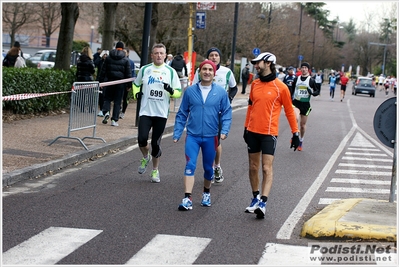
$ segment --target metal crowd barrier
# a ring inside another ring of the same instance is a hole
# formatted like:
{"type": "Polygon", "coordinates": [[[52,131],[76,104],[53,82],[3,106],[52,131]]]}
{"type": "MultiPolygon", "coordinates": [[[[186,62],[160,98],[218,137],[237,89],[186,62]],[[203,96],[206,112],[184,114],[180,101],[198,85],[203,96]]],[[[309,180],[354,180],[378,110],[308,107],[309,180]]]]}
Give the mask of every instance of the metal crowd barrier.
{"type": "MultiPolygon", "coordinates": [[[[177,112],[180,106],[182,99],[182,97],[178,98],[173,98],[173,103],[174,101],[173,108],[173,112],[177,112]]],[[[182,94],[182,96],[185,90],[188,86],[188,77],[184,77],[179,79],[181,84],[182,94]]]]}
{"type": "Polygon", "coordinates": [[[73,85],[71,96],[70,113],[69,117],[68,134],[67,136],[59,136],[54,139],[49,145],[50,146],[56,141],[61,138],[68,138],[78,140],[86,150],[89,150],[82,140],[87,139],[98,139],[106,143],[104,139],[99,137],[95,137],[96,131],[96,127],[97,111],[99,95],[99,82],[75,82],[73,85]],[[71,136],[72,132],[86,129],[90,129],[91,127],[93,130],[92,136],[86,136],[82,138],[71,136]]]}

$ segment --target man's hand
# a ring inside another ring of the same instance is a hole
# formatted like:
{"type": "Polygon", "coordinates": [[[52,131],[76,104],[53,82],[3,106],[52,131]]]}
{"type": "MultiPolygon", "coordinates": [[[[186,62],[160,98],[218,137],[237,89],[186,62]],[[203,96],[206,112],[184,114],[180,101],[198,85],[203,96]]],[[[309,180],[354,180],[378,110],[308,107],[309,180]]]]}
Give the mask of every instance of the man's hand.
{"type": "Polygon", "coordinates": [[[245,143],[247,143],[247,137],[248,131],[246,127],[245,126],[243,136],[245,143]]]}
{"type": "Polygon", "coordinates": [[[141,98],[143,94],[142,92],[137,92],[135,96],[137,100],[141,100],[141,98]]]}
{"type": "Polygon", "coordinates": [[[294,148],[294,150],[295,152],[297,148],[298,148],[300,140],[299,139],[299,133],[297,132],[298,133],[294,133],[292,138],[291,139],[291,144],[290,148],[294,148]]]}
{"type": "Polygon", "coordinates": [[[171,88],[169,84],[165,83],[162,84],[164,84],[164,88],[168,93],[169,91],[170,95],[173,95],[174,91],[173,88],[171,88]]]}
{"type": "Polygon", "coordinates": [[[221,134],[221,138],[220,136],[221,140],[225,140],[227,137],[227,135],[225,134],[221,134]]]}

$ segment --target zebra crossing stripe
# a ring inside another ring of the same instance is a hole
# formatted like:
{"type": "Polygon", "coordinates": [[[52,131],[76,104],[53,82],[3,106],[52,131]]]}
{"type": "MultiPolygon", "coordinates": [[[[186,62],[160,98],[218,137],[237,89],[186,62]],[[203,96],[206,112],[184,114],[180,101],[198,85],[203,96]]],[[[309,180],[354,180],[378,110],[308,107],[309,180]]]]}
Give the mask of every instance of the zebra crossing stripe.
{"type": "Polygon", "coordinates": [[[361,133],[357,132],[350,145],[352,147],[369,147],[373,148],[375,147],[369,140],[364,137],[361,133]]]}
{"type": "Polygon", "coordinates": [[[322,205],[328,205],[333,203],[334,201],[339,200],[341,199],[338,198],[320,198],[319,201],[319,203],[317,204],[322,205]]]}
{"type": "Polygon", "coordinates": [[[263,252],[261,258],[258,263],[258,265],[270,266],[300,266],[317,265],[321,265],[321,262],[317,260],[315,261],[311,261],[309,256],[310,254],[310,247],[304,246],[300,246],[290,245],[271,243],[267,243],[263,252]]]}
{"type": "Polygon", "coordinates": [[[346,156],[342,157],[343,160],[347,160],[354,161],[354,160],[367,161],[384,162],[393,162],[393,160],[391,159],[383,159],[375,158],[367,157],[369,158],[361,157],[344,157],[346,156]]]}
{"type": "Polygon", "coordinates": [[[165,265],[192,265],[201,253],[212,240],[208,238],[204,238],[183,236],[168,235],[158,234],[125,264],[128,265],[158,265],[156,266],[165,265]]]}
{"type": "Polygon", "coordinates": [[[355,188],[337,187],[327,187],[326,192],[333,192],[352,193],[361,193],[380,194],[389,194],[391,190],[387,189],[383,189],[365,188],[355,188]]]}
{"type": "Polygon", "coordinates": [[[350,170],[336,170],[335,173],[339,174],[343,174],[360,175],[378,176],[392,176],[392,172],[386,172],[372,171],[368,171],[350,170]]]}
{"type": "Polygon", "coordinates": [[[81,229],[57,227],[50,227],[38,234],[5,252],[2,254],[3,265],[53,265],[72,252],[102,232],[102,230],[81,229]]]}
{"type": "Polygon", "coordinates": [[[354,155],[369,156],[369,157],[371,156],[375,157],[373,156],[378,156],[387,157],[387,155],[383,153],[369,153],[353,152],[345,152],[345,155],[354,155]]]}
{"type": "Polygon", "coordinates": [[[361,179],[352,179],[336,178],[332,178],[331,181],[333,183],[341,183],[358,184],[365,184],[382,185],[389,185],[392,183],[389,181],[371,180],[361,179]]]}
{"type": "Polygon", "coordinates": [[[343,167],[347,167],[364,168],[372,169],[376,168],[391,169],[392,169],[392,166],[382,165],[374,165],[364,164],[346,163],[339,163],[338,166],[343,167]]]}

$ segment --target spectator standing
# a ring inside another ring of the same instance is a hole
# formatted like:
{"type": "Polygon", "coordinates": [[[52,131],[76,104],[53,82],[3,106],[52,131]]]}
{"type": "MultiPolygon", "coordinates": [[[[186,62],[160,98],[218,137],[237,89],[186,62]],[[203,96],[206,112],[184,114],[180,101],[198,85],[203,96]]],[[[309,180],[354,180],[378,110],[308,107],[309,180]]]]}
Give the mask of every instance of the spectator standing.
{"type": "Polygon", "coordinates": [[[291,66],[289,67],[288,68],[288,72],[286,76],[284,77],[283,81],[288,87],[291,94],[291,98],[292,98],[294,89],[293,91],[292,85],[295,78],[296,77],[294,73],[295,68],[291,66]]]}
{"type": "Polygon", "coordinates": [[[167,55],[166,64],[170,66],[173,59],[173,55],[171,54],[169,54],[167,55]]]}
{"type": "MultiPolygon", "coordinates": [[[[107,50],[102,50],[101,54],[100,55],[100,60],[98,60],[97,75],[97,76],[96,80],[100,82],[101,83],[106,82],[108,81],[106,77],[101,77],[100,74],[103,66],[105,62],[106,57],[109,55],[109,51],[107,50]]],[[[97,116],[102,117],[104,117],[104,115],[102,111],[104,102],[104,97],[106,89],[106,87],[100,87],[99,98],[99,106],[100,110],[97,116]]]]}
{"type": "MultiPolygon", "coordinates": [[[[115,49],[111,50],[109,54],[106,58],[101,71],[100,75],[108,80],[109,82],[114,81],[131,78],[132,73],[131,70],[130,63],[126,57],[124,50],[124,43],[119,41],[116,45],[115,49]]],[[[130,82],[117,84],[108,86],[105,92],[104,103],[102,111],[104,115],[103,124],[107,124],[108,120],[110,117],[110,112],[111,102],[113,102],[113,108],[111,120],[111,126],[119,126],[118,122],[119,118],[119,114],[121,109],[121,104],[124,92],[128,88],[132,88],[132,82],[130,82]]]]}
{"type": "Polygon", "coordinates": [[[311,96],[315,96],[319,95],[320,89],[317,85],[315,81],[310,75],[309,71],[310,67],[310,64],[304,61],[301,65],[301,75],[295,78],[292,86],[294,90],[293,95],[293,104],[298,123],[299,123],[300,135],[298,150],[302,152],[304,137],[306,130],[306,124],[310,113],[312,109],[310,103],[311,96]]]}
{"type": "MultiPolygon", "coordinates": [[[[226,91],[228,95],[230,102],[231,103],[235,96],[238,90],[237,88],[237,84],[235,79],[234,74],[230,69],[224,66],[221,66],[221,53],[218,48],[212,47],[207,51],[206,58],[212,61],[216,65],[217,69],[215,77],[215,83],[223,87],[226,91]]],[[[223,172],[220,162],[221,164],[222,147],[220,141],[220,133],[219,138],[218,146],[214,163],[214,178],[212,182],[222,183],[224,179],[223,172]]],[[[193,84],[198,82],[200,80],[199,71],[197,68],[193,81],[193,84]]]]}
{"type": "Polygon", "coordinates": [[[185,140],[185,155],[186,161],[184,181],[185,193],[183,200],[177,209],[184,211],[192,209],[192,192],[195,180],[194,176],[196,169],[199,151],[201,148],[204,173],[204,184],[201,205],[207,207],[211,206],[211,199],[210,190],[213,177],[213,160],[216,154],[217,141],[219,132],[219,124],[221,121],[221,139],[225,140],[230,129],[232,117],[232,109],[227,95],[224,88],[213,82],[216,71],[216,66],[211,60],[204,60],[199,67],[199,74],[201,78],[199,82],[187,88],[184,94],[178,111],[176,115],[173,138],[175,144],[180,139],[185,127],[187,134],[185,140]]]}
{"type": "Polygon", "coordinates": [[[171,67],[176,70],[177,73],[179,78],[183,78],[184,76],[188,76],[187,66],[181,53],[179,52],[173,59],[170,64],[171,67]],[[184,69],[184,74],[183,72],[184,69]]]}
{"type": "Polygon", "coordinates": [[[8,52],[3,60],[3,67],[14,67],[18,57],[21,56],[23,57],[23,54],[20,47],[20,44],[17,40],[8,52]]]}
{"type": "Polygon", "coordinates": [[[329,77],[329,81],[330,95],[330,100],[333,101],[334,101],[335,90],[337,82],[339,82],[336,80],[338,80],[336,76],[335,77],[335,72],[332,72],[329,77]]]}
{"type": "Polygon", "coordinates": [[[249,96],[247,112],[244,127],[244,139],[247,145],[248,156],[249,178],[253,197],[250,205],[246,208],[245,212],[250,213],[255,213],[257,218],[262,219],[265,217],[266,207],[273,180],[273,163],[279,129],[279,121],[282,108],[284,105],[284,112],[290,126],[293,136],[291,139],[291,148],[297,149],[299,142],[299,132],[289,90],[287,86],[276,77],[276,58],[274,54],[267,52],[261,54],[252,61],[260,77],[253,82],[249,96]],[[260,167],[263,175],[263,181],[260,183],[259,172],[260,167]]]}
{"type": "Polygon", "coordinates": [[[76,81],[80,82],[93,81],[93,76],[95,72],[95,67],[94,67],[92,51],[91,51],[90,47],[86,46],[82,50],[77,63],[76,80],[76,81]]]}
{"type": "Polygon", "coordinates": [[[242,72],[241,76],[242,80],[242,90],[241,94],[245,94],[246,93],[246,89],[248,82],[250,74],[249,69],[249,64],[247,63],[243,69],[242,72]]]}
{"type": "Polygon", "coordinates": [[[144,174],[150,161],[153,160],[153,169],[151,173],[151,182],[160,183],[160,174],[158,168],[162,151],[160,145],[163,133],[166,125],[169,113],[170,97],[177,98],[181,97],[181,84],[178,76],[175,70],[170,66],[165,63],[166,53],[166,48],[164,44],[154,44],[152,48],[151,57],[153,62],[141,67],[134,82],[133,91],[133,95],[140,103],[138,130],[138,142],[139,148],[143,156],[138,170],[139,174],[144,174]],[[149,133],[152,127],[151,147],[152,149],[150,154],[150,148],[148,143],[149,133]],[[141,85],[143,90],[138,91],[141,85]]]}
{"type": "Polygon", "coordinates": [[[100,62],[102,50],[101,48],[97,48],[97,52],[93,55],[93,61],[96,68],[98,68],[98,63],[100,62]]]}
{"type": "MultiPolygon", "coordinates": [[[[122,104],[121,110],[119,118],[122,119],[124,118],[128,104],[128,95],[132,88],[130,87],[131,88],[126,88],[123,95],[122,104]]],[[[130,63],[132,74],[132,78],[136,77],[134,61],[129,58],[129,54],[130,50],[127,48],[125,48],[124,51],[128,60],[130,63]]]]}
{"type": "Polygon", "coordinates": [[[340,101],[342,102],[345,96],[345,95],[347,84],[349,80],[349,79],[346,75],[342,75],[341,78],[341,99],[340,101]]]}

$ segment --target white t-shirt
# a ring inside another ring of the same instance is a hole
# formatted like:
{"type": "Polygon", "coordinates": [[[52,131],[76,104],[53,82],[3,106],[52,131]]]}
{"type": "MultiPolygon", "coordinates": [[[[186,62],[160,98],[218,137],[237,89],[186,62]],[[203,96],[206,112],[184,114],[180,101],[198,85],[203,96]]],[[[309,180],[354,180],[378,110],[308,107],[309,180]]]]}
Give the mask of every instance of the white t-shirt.
{"type": "Polygon", "coordinates": [[[146,116],[167,118],[169,113],[170,99],[170,95],[164,88],[163,82],[167,83],[174,89],[181,89],[181,84],[178,76],[175,70],[167,64],[162,64],[161,66],[157,66],[152,63],[142,67],[139,71],[135,80],[134,79],[134,84],[139,87],[143,84],[142,92],[143,94],[140,107],[139,116],[147,115],[146,116]]]}
{"type": "MultiPolygon", "coordinates": [[[[236,86],[236,81],[233,73],[229,68],[222,66],[220,66],[218,70],[217,69],[216,74],[214,78],[214,82],[225,89],[227,93],[230,87],[231,88],[236,86]]],[[[194,76],[193,83],[194,84],[198,82],[200,77],[199,74],[199,69],[197,69],[194,76]]]]}

